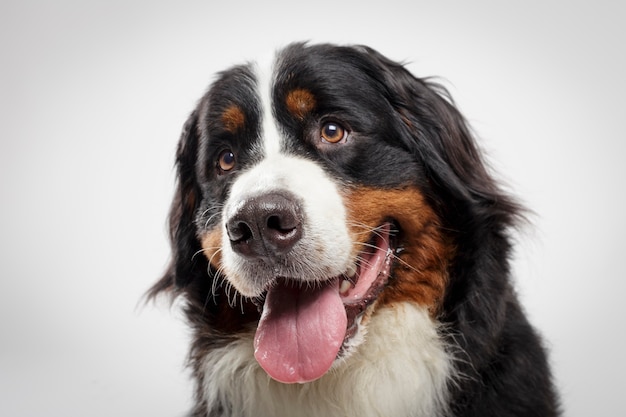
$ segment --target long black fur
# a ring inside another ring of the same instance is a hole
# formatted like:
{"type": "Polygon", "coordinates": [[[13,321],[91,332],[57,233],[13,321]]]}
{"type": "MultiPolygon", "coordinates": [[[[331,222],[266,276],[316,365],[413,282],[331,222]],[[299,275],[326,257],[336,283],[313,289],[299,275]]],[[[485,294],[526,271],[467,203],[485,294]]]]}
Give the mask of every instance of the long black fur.
{"type": "MultiPolygon", "coordinates": [[[[553,416],[559,415],[559,407],[546,354],[538,335],[528,322],[517,299],[510,277],[511,233],[522,218],[522,208],[500,188],[487,168],[468,125],[444,89],[427,80],[414,77],[403,66],[384,57],[370,48],[293,44],[282,51],[281,60],[283,66],[293,65],[314,75],[317,62],[330,57],[342,57],[334,65],[350,62],[356,83],[366,83],[377,99],[384,98],[381,120],[394,134],[394,145],[410,156],[418,172],[396,175],[414,177],[441,219],[456,250],[449,272],[450,277],[439,319],[445,326],[449,344],[455,346],[456,364],[460,376],[451,383],[450,416],[464,417],[553,416]]],[[[229,340],[227,335],[242,330],[227,323],[229,318],[242,314],[252,323],[256,318],[256,309],[245,301],[232,309],[224,285],[212,285],[216,274],[203,255],[197,256],[201,250],[196,223],[199,211],[207,209],[201,204],[203,192],[198,165],[201,137],[209,135],[206,124],[200,122],[208,103],[220,89],[219,80],[202,100],[185,125],[177,153],[178,184],[170,216],[170,234],[173,254],[172,261],[164,276],[148,293],[153,297],[166,290],[186,298],[186,313],[194,330],[194,343],[191,350],[191,369],[197,371],[204,352],[229,340]]],[[[204,416],[200,393],[203,375],[196,371],[198,394],[194,415],[204,416]]],[[[366,167],[355,166],[337,174],[350,180],[357,172],[365,173],[366,167]]],[[[366,183],[388,187],[390,179],[372,176],[366,183]]]]}

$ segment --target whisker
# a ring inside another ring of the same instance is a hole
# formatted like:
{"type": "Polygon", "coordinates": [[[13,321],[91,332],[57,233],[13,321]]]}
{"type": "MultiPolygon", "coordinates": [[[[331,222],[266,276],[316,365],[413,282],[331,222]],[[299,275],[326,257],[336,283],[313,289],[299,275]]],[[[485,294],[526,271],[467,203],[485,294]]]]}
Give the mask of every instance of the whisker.
{"type": "Polygon", "coordinates": [[[238,292],[230,282],[228,282],[227,285],[227,293],[228,303],[231,308],[235,308],[237,304],[237,298],[238,292]],[[232,297],[231,299],[231,292],[233,292],[232,297]]]}
{"type": "MultiPolygon", "coordinates": [[[[239,297],[240,303],[240,309],[242,316],[245,313],[244,308],[244,297],[243,295],[239,293],[240,299],[239,297]]],[[[245,298],[247,298],[246,296],[245,298]]]]}
{"type": "Polygon", "coordinates": [[[220,210],[226,205],[223,203],[217,203],[217,204],[210,206],[205,210],[202,212],[201,216],[207,215],[205,214],[208,212],[214,210],[220,210]]]}
{"type": "Polygon", "coordinates": [[[215,211],[215,213],[208,218],[205,223],[204,227],[206,228],[213,218],[220,215],[225,204],[223,203],[220,203],[213,205],[204,210],[200,216],[200,217],[204,217],[208,212],[215,211]]]}
{"type": "Polygon", "coordinates": [[[223,273],[223,267],[218,268],[213,273],[211,263],[207,267],[207,275],[212,277],[211,292],[207,297],[204,304],[203,309],[205,309],[209,302],[210,297],[215,301],[219,295],[217,290],[221,287],[226,280],[225,276],[223,273]]]}
{"type": "MultiPolygon", "coordinates": [[[[222,251],[222,248],[220,247],[216,248],[210,248],[213,249],[218,249],[216,250],[215,250],[209,259],[209,264],[213,264],[213,258],[219,253],[222,251]]],[[[221,267],[220,268],[221,270],[221,267]]]]}
{"type": "MultiPolygon", "coordinates": [[[[391,252],[391,256],[405,267],[417,273],[422,274],[423,272],[410,264],[395,254],[391,252]]],[[[376,250],[382,249],[378,246],[373,244],[357,242],[356,243],[364,247],[369,248],[376,250]]],[[[357,256],[357,261],[361,263],[365,263],[366,266],[371,266],[371,264],[363,259],[361,256],[357,256]]]]}
{"type": "Polygon", "coordinates": [[[214,256],[218,253],[222,251],[222,247],[220,246],[216,246],[218,247],[209,247],[203,248],[195,252],[192,256],[191,260],[193,261],[197,255],[208,252],[213,251],[214,251],[210,259],[209,258],[209,262],[212,262],[214,256]]]}
{"type": "Polygon", "coordinates": [[[224,274],[223,273],[223,269],[224,268],[220,267],[215,272],[213,279],[211,288],[211,292],[214,298],[216,298],[218,294],[217,293],[218,288],[220,288],[222,284],[225,280],[226,279],[224,274]]]}
{"type": "Polygon", "coordinates": [[[362,257],[361,256],[357,256],[356,260],[359,265],[368,267],[369,268],[373,266],[373,264],[362,257]]]}
{"type": "Polygon", "coordinates": [[[216,217],[222,214],[220,213],[222,212],[217,212],[208,218],[205,223],[204,227],[207,228],[210,222],[216,217]]]}
{"type": "Polygon", "coordinates": [[[221,203],[219,202],[211,206],[207,207],[203,213],[202,214],[203,216],[207,212],[213,209],[218,208],[224,205],[224,203],[221,203]]]}
{"type": "Polygon", "coordinates": [[[391,255],[391,256],[400,263],[408,269],[409,269],[419,274],[423,274],[423,271],[420,270],[411,265],[396,255],[394,254],[391,255]]]}
{"type": "Polygon", "coordinates": [[[209,250],[213,248],[203,248],[197,251],[192,255],[191,260],[192,261],[194,260],[196,256],[209,250]]]}
{"type": "Polygon", "coordinates": [[[369,235],[373,233],[377,229],[379,228],[375,227],[372,227],[366,224],[360,222],[348,221],[347,224],[356,228],[362,229],[365,231],[361,232],[357,232],[358,235],[369,235]]]}

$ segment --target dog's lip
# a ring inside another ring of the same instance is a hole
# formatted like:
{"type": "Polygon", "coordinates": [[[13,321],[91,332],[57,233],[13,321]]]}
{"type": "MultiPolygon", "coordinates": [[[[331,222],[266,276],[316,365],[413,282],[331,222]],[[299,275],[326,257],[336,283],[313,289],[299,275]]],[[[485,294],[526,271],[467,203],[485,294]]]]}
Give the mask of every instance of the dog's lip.
{"type": "MultiPolygon", "coordinates": [[[[365,249],[358,254],[355,260],[344,274],[319,282],[320,285],[334,285],[339,280],[340,296],[345,308],[348,321],[344,344],[356,334],[357,328],[356,321],[376,300],[385,287],[390,277],[395,247],[395,243],[393,233],[395,228],[393,222],[384,222],[373,231],[370,241],[364,245],[365,249]]],[[[260,314],[262,312],[268,290],[264,290],[260,296],[253,298],[252,302],[256,305],[260,314]]],[[[277,277],[268,286],[274,285],[279,280],[294,280],[289,278],[277,277]]]]}
{"type": "MultiPolygon", "coordinates": [[[[344,344],[355,335],[357,328],[356,319],[366,311],[376,300],[387,284],[391,273],[393,258],[394,244],[392,233],[394,228],[391,222],[385,222],[374,231],[371,241],[366,245],[367,249],[361,252],[358,256],[359,261],[356,268],[355,279],[348,279],[352,285],[349,289],[340,294],[346,310],[348,321],[346,336],[344,340],[344,344]]],[[[346,275],[342,279],[347,279],[346,275]]]]}

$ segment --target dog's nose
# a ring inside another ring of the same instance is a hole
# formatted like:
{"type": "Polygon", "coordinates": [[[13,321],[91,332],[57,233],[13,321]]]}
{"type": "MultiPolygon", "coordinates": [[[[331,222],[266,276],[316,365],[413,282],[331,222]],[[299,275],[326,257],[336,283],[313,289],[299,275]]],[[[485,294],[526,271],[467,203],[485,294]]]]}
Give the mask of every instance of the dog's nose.
{"type": "Polygon", "coordinates": [[[250,258],[272,259],[278,256],[287,254],[302,237],[302,227],[303,217],[300,203],[294,197],[280,193],[270,193],[249,199],[226,223],[226,228],[233,250],[243,256],[250,258]]]}

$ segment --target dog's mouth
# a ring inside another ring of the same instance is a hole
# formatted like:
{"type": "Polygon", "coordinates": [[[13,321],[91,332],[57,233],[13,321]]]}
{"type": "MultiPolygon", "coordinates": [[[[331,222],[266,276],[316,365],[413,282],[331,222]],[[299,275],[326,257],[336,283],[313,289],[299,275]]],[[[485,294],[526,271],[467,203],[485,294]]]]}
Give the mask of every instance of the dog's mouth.
{"type": "Polygon", "coordinates": [[[319,283],[298,283],[293,280],[276,278],[264,296],[256,300],[262,312],[254,340],[255,356],[260,365],[273,379],[285,383],[304,383],[318,379],[328,371],[345,346],[358,330],[358,320],[376,300],[388,281],[391,270],[394,250],[393,223],[384,223],[375,230],[365,248],[357,257],[353,266],[342,275],[319,283]]]}

